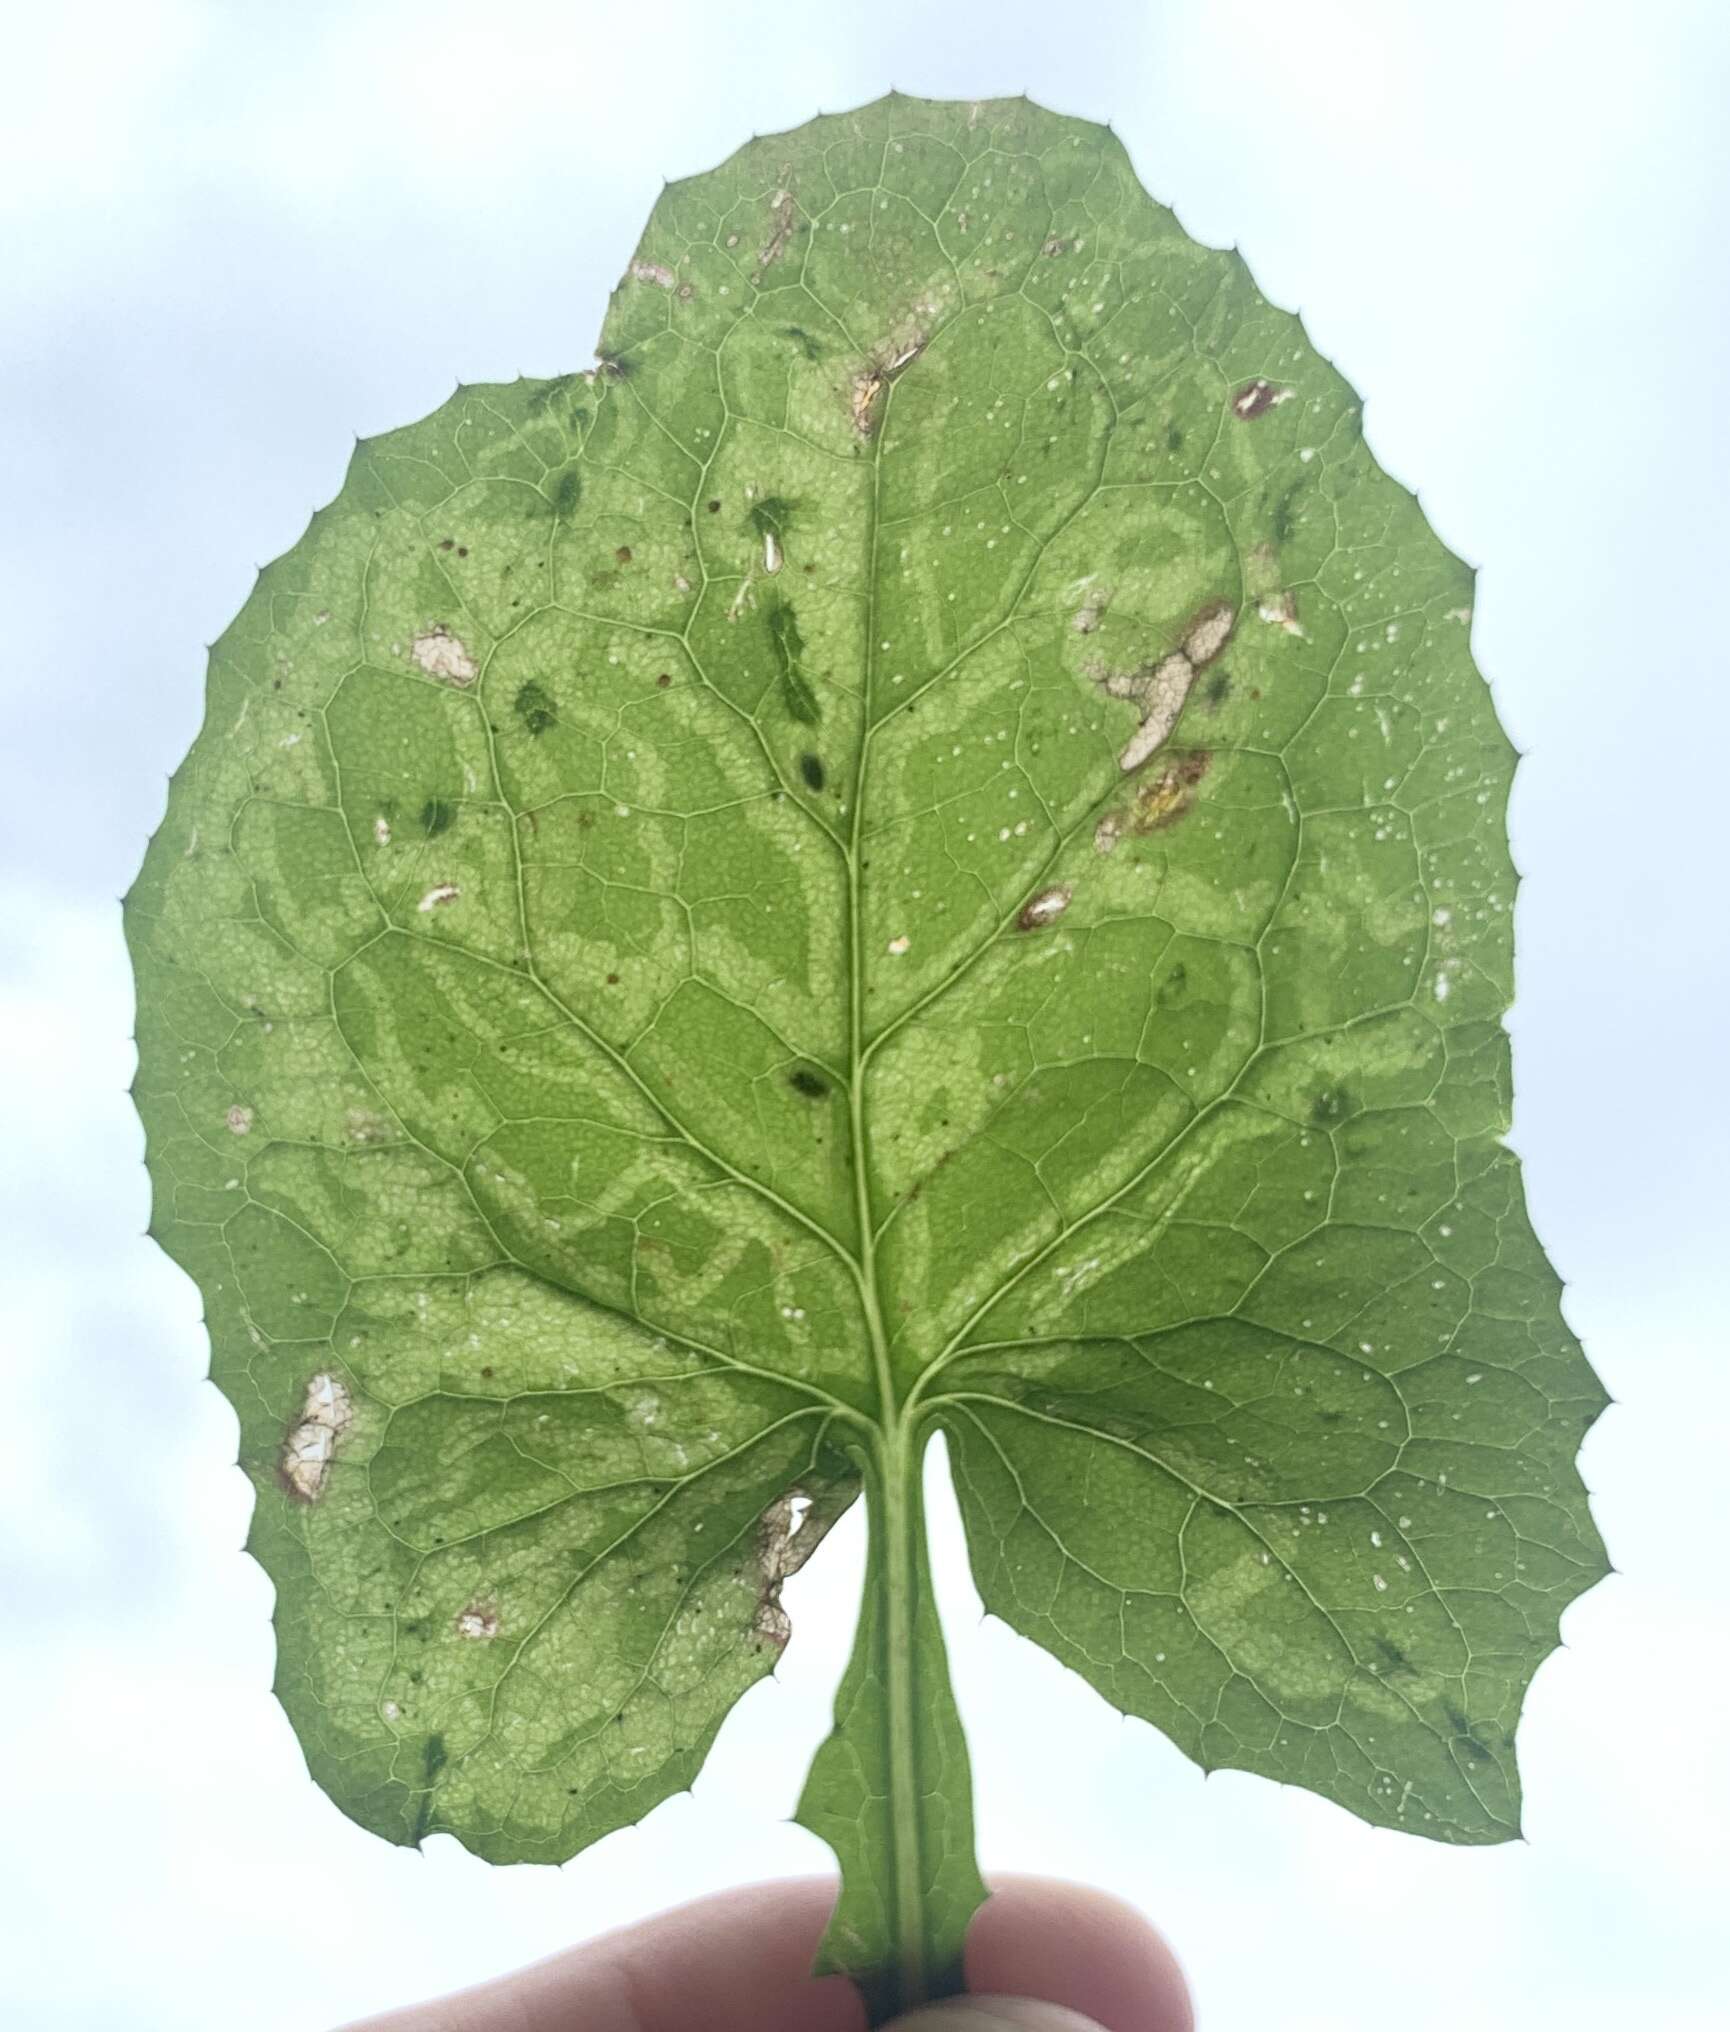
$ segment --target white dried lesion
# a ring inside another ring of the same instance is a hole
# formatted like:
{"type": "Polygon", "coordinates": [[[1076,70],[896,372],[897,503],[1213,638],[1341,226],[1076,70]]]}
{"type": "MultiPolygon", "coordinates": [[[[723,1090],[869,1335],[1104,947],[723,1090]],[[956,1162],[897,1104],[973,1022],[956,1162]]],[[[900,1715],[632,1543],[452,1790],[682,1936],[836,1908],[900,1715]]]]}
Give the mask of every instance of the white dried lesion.
{"type": "Polygon", "coordinates": [[[1229,600],[1208,602],[1186,625],[1181,645],[1152,662],[1128,671],[1114,671],[1098,663],[1083,668],[1110,696],[1132,701],[1140,707],[1141,721],[1117,759],[1125,775],[1140,769],[1168,738],[1181,713],[1197,673],[1217,659],[1231,639],[1236,626],[1237,610],[1229,600]]]}
{"type": "Polygon", "coordinates": [[[1260,601],[1257,610],[1259,618],[1266,624],[1276,626],[1286,633],[1300,639],[1308,639],[1307,631],[1298,618],[1295,595],[1288,589],[1260,601]]]}
{"type": "Polygon", "coordinates": [[[1024,905],[1016,920],[1021,930],[1035,930],[1055,922],[1068,908],[1073,895],[1072,884],[1061,883],[1049,886],[1036,894],[1024,905]]]}
{"type": "Polygon", "coordinates": [[[427,675],[461,688],[471,685],[478,675],[478,666],[461,640],[443,623],[437,623],[413,638],[410,653],[417,666],[427,675]]]}
{"type": "Polygon", "coordinates": [[[465,1606],[457,1615],[454,1626],[457,1636],[470,1641],[491,1641],[498,1636],[501,1626],[500,1615],[496,1604],[489,1600],[476,1599],[465,1606]]]}
{"type": "MultiPolygon", "coordinates": [[[[880,400],[886,387],[922,354],[930,340],[930,330],[922,324],[908,323],[874,348],[865,365],[851,379],[849,401],[853,427],[860,437],[871,437],[877,425],[880,400]]],[[[935,312],[935,303],[923,305],[924,311],[935,312]]]]}
{"type": "Polygon", "coordinates": [[[279,1476],[286,1491],[296,1499],[310,1505],[321,1497],[339,1443],[353,1421],[353,1398],[344,1384],[330,1372],[320,1371],[307,1381],[300,1416],[284,1437],[279,1459],[279,1476]]]}
{"type": "Polygon", "coordinates": [[[791,1623],[780,1601],[781,1584],[804,1563],[821,1535],[817,1530],[805,1531],[813,1499],[800,1488],[794,1488],[769,1507],[760,1520],[755,1548],[758,1586],[758,1600],[752,1623],[753,1632],[779,1651],[791,1635],[791,1623]]]}
{"type": "Polygon", "coordinates": [[[771,234],[757,256],[757,266],[759,273],[781,258],[793,233],[797,215],[795,202],[791,191],[783,188],[776,191],[771,202],[771,234]]]}

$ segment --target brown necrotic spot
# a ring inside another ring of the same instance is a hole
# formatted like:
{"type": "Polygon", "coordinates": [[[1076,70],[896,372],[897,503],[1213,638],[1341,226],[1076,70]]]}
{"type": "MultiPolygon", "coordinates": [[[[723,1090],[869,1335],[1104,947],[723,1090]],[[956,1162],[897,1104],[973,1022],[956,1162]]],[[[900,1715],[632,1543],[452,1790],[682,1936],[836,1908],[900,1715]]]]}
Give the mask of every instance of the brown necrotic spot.
{"type": "Polygon", "coordinates": [[[465,1606],[457,1615],[454,1627],[458,1636],[471,1641],[490,1641],[498,1636],[501,1627],[498,1608],[494,1602],[477,1598],[465,1606]]]}
{"type": "Polygon", "coordinates": [[[1131,813],[1131,827],[1137,833],[1143,835],[1166,829],[1181,820],[1194,804],[1196,787],[1207,774],[1213,760],[1210,751],[1198,749],[1172,755],[1138,792],[1131,813]]]}
{"type": "Polygon", "coordinates": [[[812,1499],[796,1486],[764,1512],[757,1531],[753,1575],[757,1589],[757,1606],[751,1626],[755,1636],[777,1651],[785,1646],[792,1628],[780,1599],[782,1582],[802,1565],[823,1532],[806,1527],[812,1499]]]}
{"type": "Polygon", "coordinates": [[[759,273],[771,265],[781,257],[793,233],[796,219],[796,208],[791,191],[783,189],[775,193],[771,203],[771,231],[756,259],[759,273]]]}
{"type": "Polygon", "coordinates": [[[1030,898],[1018,915],[1017,923],[1019,930],[1028,931],[1042,928],[1056,921],[1068,909],[1072,895],[1072,887],[1067,884],[1050,885],[1030,898]]]}
{"type": "Polygon", "coordinates": [[[1279,387],[1264,378],[1258,378],[1245,384],[1233,396],[1231,405],[1234,415],[1241,420],[1254,420],[1289,398],[1293,391],[1279,387]]]}

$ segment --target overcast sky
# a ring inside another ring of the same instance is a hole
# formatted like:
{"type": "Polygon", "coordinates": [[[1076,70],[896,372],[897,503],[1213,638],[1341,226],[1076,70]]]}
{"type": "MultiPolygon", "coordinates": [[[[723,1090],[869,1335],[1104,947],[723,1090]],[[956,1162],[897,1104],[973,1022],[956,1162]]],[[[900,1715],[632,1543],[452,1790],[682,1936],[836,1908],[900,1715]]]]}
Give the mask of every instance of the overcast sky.
{"type": "Polygon", "coordinates": [[[705,1889],[828,1863],[788,1816],[845,1655],[862,1551],[855,1523],[787,1591],[796,1634],[780,1673],[741,1703],[697,1789],[562,1869],[487,1869],[438,1836],[419,1857],[359,1832],[314,1788],[270,1695],[269,1587],[239,1551],[250,1504],[186,1279],[146,1242],[141,1139],[128,1105],[130,993],[116,908],[201,713],[202,649],[340,480],[352,438],[422,416],[454,383],[581,367],[661,178],[709,168],[744,137],[900,89],[966,99],[1018,91],[1117,127],[1147,184],[1200,239],[1232,244],[1364,394],[1370,444],[1481,573],[1474,642],[1524,762],[1512,820],[1520,869],[1516,1130],[1537,1227],[1569,1285],[1568,1314],[1618,1403],[1589,1441],[1585,1470],[1619,1573],[1570,1611],[1522,1727],[1528,1842],[1446,1851],[1241,1774],[1211,1778],[977,1609],[947,1498],[934,1502],[941,1579],[988,1866],[1056,1868],[1125,1893],[1167,1929],[1193,1974],[1206,2029],[1705,2032],[1721,2006],[1730,1661],[1721,1519],[1730,1431],[1725,1327],[1727,539],[1727,12],[1710,4],[1157,5],[897,0],[841,9],[700,0],[62,4],[1,9],[9,79],[0,142],[0,594],[10,790],[0,804],[0,1074],[7,1086],[0,1214],[11,1445],[0,1487],[6,1831],[0,1896],[0,2015],[20,2032],[302,2032],[486,1974],[705,1889]]]}

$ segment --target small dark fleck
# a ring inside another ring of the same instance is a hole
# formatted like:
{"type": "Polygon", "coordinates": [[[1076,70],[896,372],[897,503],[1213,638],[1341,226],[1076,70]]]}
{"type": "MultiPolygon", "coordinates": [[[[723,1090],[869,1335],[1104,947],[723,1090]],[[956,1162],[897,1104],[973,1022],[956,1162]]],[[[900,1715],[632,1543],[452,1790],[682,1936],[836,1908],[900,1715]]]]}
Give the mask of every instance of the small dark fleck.
{"type": "Polygon", "coordinates": [[[610,986],[619,984],[620,976],[616,973],[609,973],[606,977],[606,984],[610,986]]]}
{"type": "Polygon", "coordinates": [[[442,539],[438,547],[441,551],[448,552],[452,550],[455,546],[454,539],[448,536],[442,539]]]}
{"type": "Polygon", "coordinates": [[[1182,449],[1184,441],[1184,432],[1175,422],[1168,422],[1165,434],[1165,446],[1168,451],[1174,453],[1182,449]]]}
{"type": "Polygon", "coordinates": [[[633,554],[630,546],[620,546],[615,551],[615,561],[622,565],[632,562],[633,554]]]}
{"type": "Polygon", "coordinates": [[[719,498],[708,500],[707,507],[709,513],[717,513],[721,511],[722,504],[719,498]]]}
{"type": "Polygon", "coordinates": [[[825,788],[826,774],[822,761],[816,754],[807,752],[801,755],[799,763],[801,774],[807,786],[814,792],[820,792],[825,788]]]}
{"type": "Polygon", "coordinates": [[[459,545],[456,551],[456,555],[460,558],[466,558],[469,553],[467,546],[459,545]]]}
{"type": "Polygon", "coordinates": [[[480,1374],[483,1379],[492,1379],[494,1372],[492,1365],[483,1365],[480,1370],[480,1374]]]}
{"type": "Polygon", "coordinates": [[[672,683],[671,673],[663,672],[658,674],[655,681],[658,688],[666,689],[670,687],[672,683]]]}

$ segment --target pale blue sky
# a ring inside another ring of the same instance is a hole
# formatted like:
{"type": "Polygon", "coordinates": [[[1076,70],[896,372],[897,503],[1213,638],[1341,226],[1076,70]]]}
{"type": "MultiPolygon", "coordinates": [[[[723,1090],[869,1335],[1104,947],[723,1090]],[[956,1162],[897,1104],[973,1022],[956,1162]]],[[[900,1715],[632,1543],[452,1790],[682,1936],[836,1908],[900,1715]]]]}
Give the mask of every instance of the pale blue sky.
{"type": "Polygon", "coordinates": [[[201,712],[201,648],[339,482],[351,439],[426,413],[456,382],[580,367],[661,177],[708,168],[746,135],[901,89],[968,99],[1017,90],[1118,127],[1148,185],[1203,240],[1232,243],[1364,393],[1369,440],[1455,548],[1482,566],[1474,642],[1525,761],[1512,817],[1521,891],[1516,1123],[1536,1224],[1570,1287],[1568,1313],[1618,1402],[1589,1442],[1586,1470],[1620,1573],[1571,1611],[1523,1725],[1528,1842],[1460,1852],[1365,1828],[1329,1804],[1237,1774],[1204,1781],[1162,1740],[977,1612],[946,1503],[938,1502],[939,1563],[989,1865],[1063,1870],[1123,1892],[1168,1928],[1214,2028],[1701,2032],[1718,2022],[1730,1761],[1721,1714],[1730,1661],[1720,1510],[1730,1435],[1725,1282],[1724,882],[1730,173],[1721,139],[1730,25],[1711,5],[1046,4],[881,0],[867,9],[665,0],[605,8],[540,0],[70,4],[5,10],[9,108],[0,137],[0,600],[13,790],[0,808],[0,1046],[8,1152],[0,1200],[12,1445],[0,1492],[8,1853],[0,1868],[0,2016],[23,2032],[300,2032],[484,1974],[709,1887],[826,1864],[788,1815],[844,1656],[861,1547],[846,1530],[787,1592],[796,1634],[780,1676],[743,1702],[698,1788],[563,1870],[488,1870],[437,1837],[420,1858],[361,1834],[312,1787],[269,1688],[268,1586],[238,1551],[250,1505],[227,1408],[208,1386],[194,1290],[149,1244],[130,1080],[130,994],[115,907],[201,712]]]}

